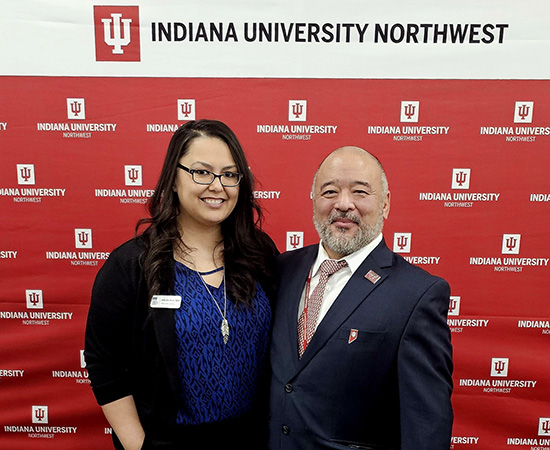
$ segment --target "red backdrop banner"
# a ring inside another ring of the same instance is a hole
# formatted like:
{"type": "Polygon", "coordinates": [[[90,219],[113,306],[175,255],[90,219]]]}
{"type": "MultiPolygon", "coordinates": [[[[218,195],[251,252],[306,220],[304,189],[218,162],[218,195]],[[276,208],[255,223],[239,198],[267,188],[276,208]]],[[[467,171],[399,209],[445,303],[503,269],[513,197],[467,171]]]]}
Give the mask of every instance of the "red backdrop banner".
{"type": "Polygon", "coordinates": [[[550,163],[550,83],[544,80],[430,80],[207,78],[135,78],[3,76],[0,80],[0,201],[3,213],[0,222],[0,449],[96,449],[110,447],[110,429],[92,395],[82,353],[86,317],[93,278],[113,248],[133,236],[136,221],[145,215],[145,204],[152,193],[171,134],[189,119],[210,118],[225,121],[240,138],[257,181],[255,193],[265,211],[264,227],[282,252],[318,241],[312,224],[311,179],[323,156],[343,145],[358,145],[378,155],[386,168],[392,197],[391,214],[383,232],[388,246],[415,264],[449,280],[452,294],[448,322],[452,332],[455,365],[453,402],[455,413],[452,448],[488,450],[550,448],[549,267],[550,186],[547,174],[550,163]]]}

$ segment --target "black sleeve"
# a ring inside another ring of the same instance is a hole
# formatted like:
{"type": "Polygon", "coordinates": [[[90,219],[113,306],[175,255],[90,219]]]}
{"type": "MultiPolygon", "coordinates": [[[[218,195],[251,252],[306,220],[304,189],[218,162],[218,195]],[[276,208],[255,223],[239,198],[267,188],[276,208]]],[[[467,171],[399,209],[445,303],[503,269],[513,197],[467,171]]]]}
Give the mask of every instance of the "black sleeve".
{"type": "Polygon", "coordinates": [[[91,303],[88,315],[85,337],[85,360],[92,388],[98,404],[103,405],[132,394],[130,371],[132,348],[132,332],[135,312],[139,297],[139,268],[138,257],[120,248],[114,250],[98,273],[93,286],[91,303]]]}

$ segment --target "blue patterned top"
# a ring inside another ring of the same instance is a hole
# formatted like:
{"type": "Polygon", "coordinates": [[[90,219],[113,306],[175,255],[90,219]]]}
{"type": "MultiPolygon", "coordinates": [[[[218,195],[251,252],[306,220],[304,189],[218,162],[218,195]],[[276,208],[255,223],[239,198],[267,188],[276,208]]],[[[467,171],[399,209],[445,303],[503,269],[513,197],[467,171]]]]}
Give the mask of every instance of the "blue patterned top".
{"type": "MultiPolygon", "coordinates": [[[[192,425],[214,422],[239,416],[248,411],[255,399],[258,377],[267,357],[268,336],[271,322],[271,311],[269,302],[265,293],[259,284],[251,307],[237,307],[228,297],[227,306],[227,317],[230,329],[228,343],[224,344],[220,329],[222,320],[220,313],[197,272],[176,261],[175,268],[175,294],[182,297],[181,307],[175,312],[175,323],[178,342],[178,365],[181,383],[182,409],[177,412],[177,424],[192,425]]],[[[224,306],[224,291],[223,282],[218,288],[208,285],[209,289],[223,312],[224,306]]]]}

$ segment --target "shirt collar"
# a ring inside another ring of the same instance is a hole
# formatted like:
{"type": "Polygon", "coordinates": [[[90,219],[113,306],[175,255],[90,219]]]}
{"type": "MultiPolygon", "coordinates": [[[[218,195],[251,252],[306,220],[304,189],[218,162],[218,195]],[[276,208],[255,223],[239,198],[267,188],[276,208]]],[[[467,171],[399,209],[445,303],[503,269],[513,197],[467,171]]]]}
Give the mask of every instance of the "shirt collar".
{"type": "MultiPolygon", "coordinates": [[[[353,274],[367,257],[382,240],[383,236],[381,232],[373,241],[360,249],[349,255],[348,255],[341,259],[346,261],[351,272],[353,274]]],[[[318,254],[312,268],[312,276],[316,276],[322,262],[330,258],[320,241],[318,248],[318,254]]]]}

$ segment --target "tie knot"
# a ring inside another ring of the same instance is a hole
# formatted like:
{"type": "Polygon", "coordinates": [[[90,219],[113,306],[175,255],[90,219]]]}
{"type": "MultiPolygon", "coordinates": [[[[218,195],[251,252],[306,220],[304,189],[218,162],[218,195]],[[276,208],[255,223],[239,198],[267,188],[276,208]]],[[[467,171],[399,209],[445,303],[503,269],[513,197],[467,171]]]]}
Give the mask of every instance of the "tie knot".
{"type": "Polygon", "coordinates": [[[327,274],[329,276],[333,274],[343,268],[347,266],[347,262],[345,260],[337,261],[328,259],[328,260],[323,261],[321,265],[320,266],[320,272],[323,273],[327,274]]]}

